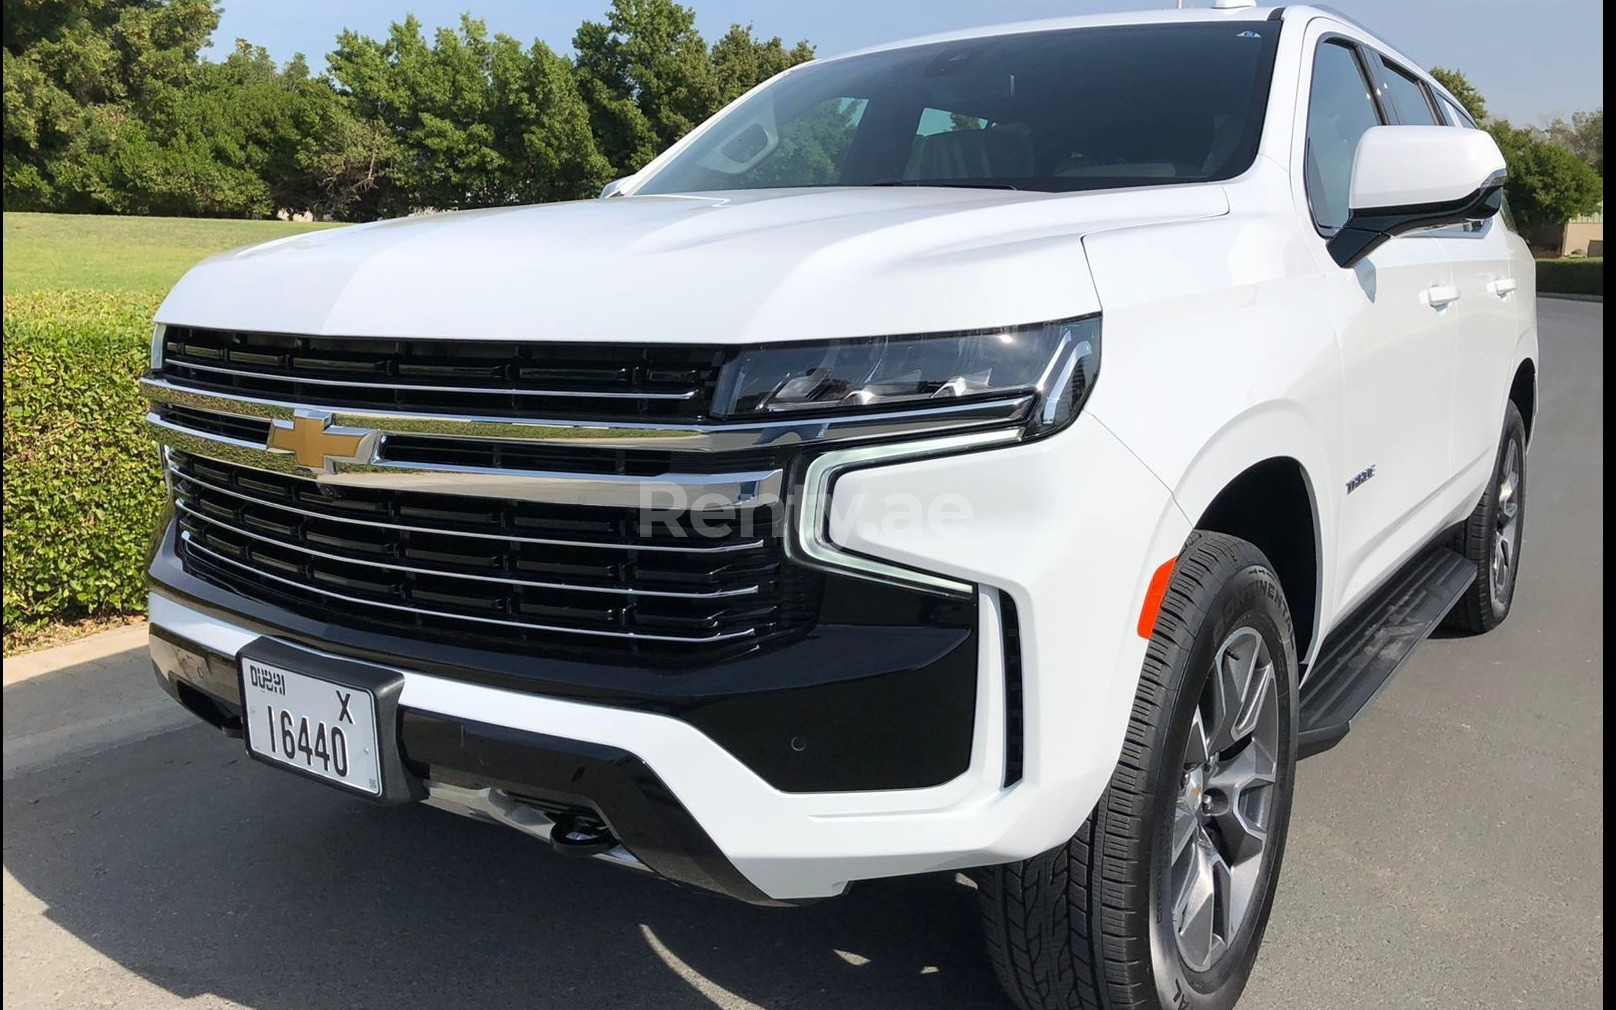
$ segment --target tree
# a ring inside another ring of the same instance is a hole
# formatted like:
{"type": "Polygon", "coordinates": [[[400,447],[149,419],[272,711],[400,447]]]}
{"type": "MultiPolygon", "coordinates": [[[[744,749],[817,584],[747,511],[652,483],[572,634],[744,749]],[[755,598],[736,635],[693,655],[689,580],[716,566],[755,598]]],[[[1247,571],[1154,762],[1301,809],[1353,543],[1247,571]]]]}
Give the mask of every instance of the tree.
{"type": "Polygon", "coordinates": [[[583,22],[574,38],[580,87],[590,109],[597,145],[619,174],[631,174],[719,108],[720,91],[707,45],[694,26],[694,11],[672,0],[613,0],[605,22],[583,22]]]}
{"type": "Polygon", "coordinates": [[[89,133],[107,143],[120,136],[139,146],[143,132],[137,122],[151,103],[162,101],[185,87],[201,50],[218,24],[218,13],[210,0],[6,0],[0,26],[4,44],[4,187],[6,208],[53,207],[61,203],[77,209],[91,209],[98,201],[74,187],[83,184],[99,190],[91,165],[68,169],[69,188],[63,193],[56,168],[72,146],[82,147],[89,133]]]}
{"type": "Polygon", "coordinates": [[[1433,77],[1447,89],[1473,119],[1479,124],[1487,121],[1487,107],[1485,99],[1460,71],[1434,67],[1430,71],[1433,77]]]}
{"type": "Polygon", "coordinates": [[[719,105],[727,104],[757,85],[794,65],[813,59],[815,49],[804,39],[788,51],[778,35],[764,42],[753,35],[753,25],[734,24],[712,47],[710,55],[718,90],[719,105]]]}
{"type": "Polygon", "coordinates": [[[1566,148],[1546,140],[1537,130],[1513,128],[1506,120],[1497,120],[1486,126],[1504,154],[1508,169],[1506,194],[1512,210],[1522,228],[1527,231],[1563,225],[1573,217],[1594,211],[1602,199],[1602,181],[1591,167],[1566,148]]]}
{"type": "Polygon", "coordinates": [[[1549,140],[1567,149],[1588,164],[1602,179],[1603,171],[1603,107],[1593,112],[1575,112],[1569,123],[1561,117],[1553,120],[1544,131],[1549,140]]]}
{"type": "Polygon", "coordinates": [[[610,162],[597,149],[591,127],[590,112],[579,91],[572,63],[540,42],[534,42],[520,74],[507,80],[501,104],[510,110],[510,122],[519,146],[513,156],[518,176],[516,192],[523,203],[573,199],[594,195],[614,175],[610,162]]]}
{"type": "MultiPolygon", "coordinates": [[[[313,77],[301,55],[279,67],[263,48],[241,41],[219,62],[199,58],[218,22],[217,0],[4,0],[4,196],[6,208],[77,212],[257,217],[306,211],[349,221],[416,212],[592,196],[610,177],[635,171],[730,99],[814,54],[811,45],[756,37],[751,25],[735,25],[710,49],[695,28],[694,12],[674,0],[613,0],[603,20],[583,22],[575,38],[575,61],[538,42],[526,46],[470,17],[430,33],[408,16],[378,40],[350,31],[340,34],[324,75],[313,77]]],[[[839,158],[849,110],[834,108],[789,146],[821,168],[839,158]]]]}
{"type": "Polygon", "coordinates": [[[595,147],[588,109],[578,91],[570,63],[539,42],[526,51],[509,35],[490,35],[484,23],[466,15],[457,30],[439,29],[429,45],[413,16],[393,25],[384,41],[345,31],[330,58],[331,76],[350,116],[330,142],[305,150],[305,163],[324,167],[330,193],[349,192],[357,204],[337,213],[400,214],[424,208],[451,209],[581,197],[597,190],[610,176],[610,166],[595,147]],[[355,127],[372,123],[373,133],[355,127]]]}
{"type": "Polygon", "coordinates": [[[398,145],[388,127],[380,120],[360,118],[349,104],[327,87],[319,100],[310,103],[303,111],[304,120],[296,156],[299,176],[307,188],[309,209],[320,217],[343,221],[371,220],[382,215],[380,196],[398,153],[398,145]]]}

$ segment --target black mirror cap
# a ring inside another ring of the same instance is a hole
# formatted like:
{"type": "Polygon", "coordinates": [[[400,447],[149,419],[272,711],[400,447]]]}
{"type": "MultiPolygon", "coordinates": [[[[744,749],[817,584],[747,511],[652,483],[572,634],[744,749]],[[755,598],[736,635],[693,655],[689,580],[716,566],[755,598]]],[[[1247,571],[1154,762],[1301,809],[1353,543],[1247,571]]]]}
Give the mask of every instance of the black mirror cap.
{"type": "Polygon", "coordinates": [[[1353,211],[1344,225],[1326,242],[1333,261],[1343,268],[1351,268],[1389,239],[1415,230],[1459,224],[1469,221],[1487,219],[1499,213],[1503,200],[1505,178],[1502,173],[1491,178],[1473,193],[1462,199],[1443,203],[1368,209],[1353,211]]]}

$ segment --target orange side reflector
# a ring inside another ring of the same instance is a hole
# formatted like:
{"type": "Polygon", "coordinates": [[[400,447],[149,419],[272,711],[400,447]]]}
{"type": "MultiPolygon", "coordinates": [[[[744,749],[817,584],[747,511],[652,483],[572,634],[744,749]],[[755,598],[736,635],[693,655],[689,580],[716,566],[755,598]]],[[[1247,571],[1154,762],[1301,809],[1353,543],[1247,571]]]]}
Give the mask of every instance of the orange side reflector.
{"type": "Polygon", "coordinates": [[[1165,562],[1156,569],[1149,584],[1140,615],[1137,630],[1140,638],[1150,639],[1156,622],[1174,570],[1176,557],[1165,562]]]}

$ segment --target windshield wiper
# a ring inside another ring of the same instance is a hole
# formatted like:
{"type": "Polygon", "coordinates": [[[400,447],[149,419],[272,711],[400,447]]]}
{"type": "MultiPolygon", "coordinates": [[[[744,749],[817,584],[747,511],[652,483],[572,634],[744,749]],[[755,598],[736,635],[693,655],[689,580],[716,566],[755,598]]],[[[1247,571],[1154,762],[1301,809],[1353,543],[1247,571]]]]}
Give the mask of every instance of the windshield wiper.
{"type": "Polygon", "coordinates": [[[1017,190],[1016,186],[1007,183],[997,182],[975,181],[925,180],[886,180],[869,184],[875,187],[924,187],[1017,190]]]}

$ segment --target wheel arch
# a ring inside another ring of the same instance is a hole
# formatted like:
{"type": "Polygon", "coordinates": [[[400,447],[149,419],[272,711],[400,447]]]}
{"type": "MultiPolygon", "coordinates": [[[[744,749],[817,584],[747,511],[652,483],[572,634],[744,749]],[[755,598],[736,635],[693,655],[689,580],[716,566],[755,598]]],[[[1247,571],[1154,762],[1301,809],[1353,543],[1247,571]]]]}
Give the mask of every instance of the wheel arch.
{"type": "Polygon", "coordinates": [[[1277,576],[1292,617],[1298,659],[1306,658],[1317,634],[1320,596],[1320,534],[1312,485],[1301,462],[1290,456],[1273,456],[1255,463],[1235,475],[1206,505],[1192,524],[1197,530],[1227,534],[1252,543],[1267,557],[1277,576]]]}
{"type": "Polygon", "coordinates": [[[1535,429],[1536,413],[1538,406],[1537,373],[1535,362],[1529,357],[1522,360],[1517,368],[1511,383],[1508,400],[1517,407],[1523,419],[1527,445],[1530,446],[1535,429]]]}
{"type": "Polygon", "coordinates": [[[1306,663],[1321,636],[1327,606],[1326,589],[1334,575],[1326,545],[1333,543],[1336,518],[1331,501],[1323,490],[1336,484],[1318,421],[1294,402],[1271,401],[1248,410],[1222,427],[1184,468],[1174,487],[1174,497],[1193,528],[1224,533],[1249,541],[1262,550],[1274,566],[1293,618],[1298,660],[1306,663]]]}

